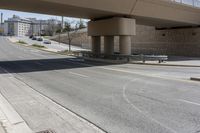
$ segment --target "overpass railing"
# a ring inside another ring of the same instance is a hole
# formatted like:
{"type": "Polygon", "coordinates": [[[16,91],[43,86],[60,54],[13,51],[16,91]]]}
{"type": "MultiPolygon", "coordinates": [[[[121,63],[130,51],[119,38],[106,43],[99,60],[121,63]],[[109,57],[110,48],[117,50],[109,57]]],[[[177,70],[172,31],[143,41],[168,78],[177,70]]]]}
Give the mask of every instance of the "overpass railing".
{"type": "Polygon", "coordinates": [[[200,0],[167,0],[169,1],[178,3],[188,5],[195,7],[196,7],[200,8],[200,0]]]}

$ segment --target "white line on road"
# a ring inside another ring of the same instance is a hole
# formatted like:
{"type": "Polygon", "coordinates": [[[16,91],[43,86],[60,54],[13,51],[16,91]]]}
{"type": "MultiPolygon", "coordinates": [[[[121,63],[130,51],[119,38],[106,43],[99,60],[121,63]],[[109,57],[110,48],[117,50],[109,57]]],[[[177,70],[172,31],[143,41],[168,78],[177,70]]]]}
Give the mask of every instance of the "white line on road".
{"type": "Polygon", "coordinates": [[[82,77],[87,78],[89,78],[89,76],[77,73],[73,72],[68,72],[71,74],[82,77]]]}
{"type": "Polygon", "coordinates": [[[116,71],[125,73],[134,74],[142,76],[150,77],[164,79],[169,80],[173,80],[181,82],[193,83],[194,84],[199,84],[199,82],[196,82],[188,80],[173,78],[172,78],[164,76],[159,76],[156,74],[147,74],[135,72],[132,71],[119,69],[115,68],[103,67],[98,67],[106,70],[116,71]]]}
{"type": "Polygon", "coordinates": [[[130,101],[126,95],[126,90],[129,85],[134,82],[138,80],[139,79],[134,79],[130,81],[123,86],[123,96],[124,100],[136,110],[147,118],[156,123],[162,127],[168,130],[173,133],[177,133],[175,130],[165,125],[159,121],[150,116],[148,113],[146,113],[140,109],[130,101]]]}
{"type": "Polygon", "coordinates": [[[185,103],[192,104],[198,106],[200,106],[200,103],[197,103],[186,100],[182,99],[179,99],[177,100],[185,103]]]}
{"type": "Polygon", "coordinates": [[[143,72],[143,74],[136,72],[125,70],[115,68],[103,67],[99,67],[92,65],[84,63],[76,62],[68,60],[68,61],[66,60],[65,62],[72,62],[77,64],[86,66],[87,67],[95,67],[106,70],[116,71],[125,73],[136,74],[142,76],[157,78],[169,80],[173,80],[181,82],[185,82],[194,84],[198,84],[199,86],[199,82],[196,82],[188,80],[181,79],[175,78],[166,77],[162,76],[158,76],[157,74],[144,74],[143,72]]]}
{"type": "MultiPolygon", "coordinates": [[[[157,74],[144,74],[143,72],[143,74],[136,72],[125,70],[115,68],[103,67],[96,67],[101,69],[115,71],[126,73],[135,74],[142,76],[157,78],[171,80],[173,80],[181,82],[185,82],[195,84],[199,84],[199,82],[196,82],[188,80],[181,79],[175,78],[166,77],[162,76],[158,76],[157,74]]],[[[71,62],[82,65],[89,67],[95,67],[97,66],[84,63],[76,62],[68,60],[69,61],[64,61],[67,62],[71,62]]]]}

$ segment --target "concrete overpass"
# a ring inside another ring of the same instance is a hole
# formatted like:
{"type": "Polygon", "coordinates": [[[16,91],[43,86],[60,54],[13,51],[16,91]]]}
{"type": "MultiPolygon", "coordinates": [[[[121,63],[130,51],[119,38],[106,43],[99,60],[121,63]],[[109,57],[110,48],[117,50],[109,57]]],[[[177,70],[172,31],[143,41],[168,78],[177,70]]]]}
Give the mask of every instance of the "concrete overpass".
{"type": "Polygon", "coordinates": [[[105,48],[104,52],[107,54],[113,54],[114,36],[120,36],[120,54],[131,54],[131,41],[130,36],[135,35],[135,23],[142,24],[153,25],[158,27],[191,26],[200,25],[200,12],[199,8],[174,2],[174,0],[0,0],[0,9],[6,9],[22,11],[31,12],[41,13],[66,16],[77,17],[91,19],[88,26],[88,35],[92,37],[92,51],[97,54],[101,52],[100,49],[100,36],[104,36],[104,40],[105,48]]]}

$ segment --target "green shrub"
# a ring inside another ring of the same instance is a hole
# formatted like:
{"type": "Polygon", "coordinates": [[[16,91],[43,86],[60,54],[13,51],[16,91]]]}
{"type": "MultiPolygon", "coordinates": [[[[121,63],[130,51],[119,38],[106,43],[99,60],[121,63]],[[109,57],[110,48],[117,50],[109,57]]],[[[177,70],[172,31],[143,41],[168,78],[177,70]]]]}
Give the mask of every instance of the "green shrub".
{"type": "Polygon", "coordinates": [[[20,40],[16,43],[23,44],[27,44],[27,43],[21,40],[20,40]]]}
{"type": "Polygon", "coordinates": [[[47,48],[44,46],[36,44],[32,44],[33,47],[42,48],[47,48]]]}

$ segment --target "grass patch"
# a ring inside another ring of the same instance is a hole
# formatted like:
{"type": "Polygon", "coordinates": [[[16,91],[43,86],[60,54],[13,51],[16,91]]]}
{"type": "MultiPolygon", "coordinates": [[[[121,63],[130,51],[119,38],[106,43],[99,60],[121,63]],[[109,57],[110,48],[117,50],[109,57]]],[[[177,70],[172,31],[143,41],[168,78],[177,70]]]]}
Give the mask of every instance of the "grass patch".
{"type": "Polygon", "coordinates": [[[44,46],[36,44],[32,44],[33,47],[42,48],[47,48],[44,46]]]}
{"type": "Polygon", "coordinates": [[[16,43],[23,44],[27,44],[27,43],[21,40],[20,40],[16,43]]]}
{"type": "Polygon", "coordinates": [[[67,50],[63,51],[57,52],[58,54],[65,55],[70,55],[79,56],[81,52],[79,51],[70,51],[67,50]]]}
{"type": "Polygon", "coordinates": [[[71,54],[75,54],[73,53],[75,52],[66,50],[64,51],[57,52],[60,54],[67,54],[65,55],[71,54]]]}

